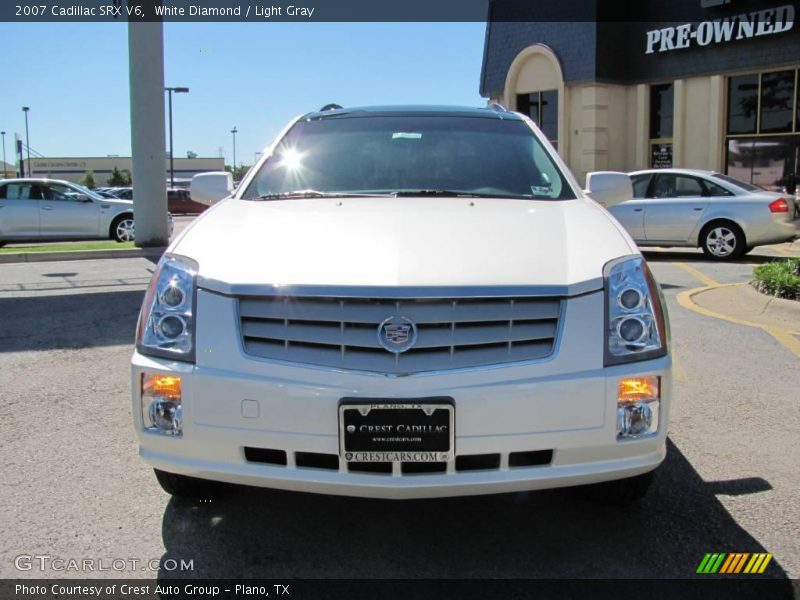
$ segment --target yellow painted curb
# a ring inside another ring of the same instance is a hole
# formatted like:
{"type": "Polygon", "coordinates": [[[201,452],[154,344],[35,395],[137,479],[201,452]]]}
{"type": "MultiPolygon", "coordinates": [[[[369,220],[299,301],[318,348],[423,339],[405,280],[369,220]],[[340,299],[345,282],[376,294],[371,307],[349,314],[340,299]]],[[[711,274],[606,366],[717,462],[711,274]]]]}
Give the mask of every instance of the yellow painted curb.
{"type": "Polygon", "coordinates": [[[693,301],[693,297],[702,292],[720,288],[741,285],[739,283],[709,285],[692,289],[677,294],[677,301],[682,307],[702,315],[723,320],[741,325],[760,329],[768,333],[781,344],[800,358],[800,341],[794,336],[800,336],[800,333],[777,327],[773,327],[740,319],[719,313],[700,306],[693,301]]]}

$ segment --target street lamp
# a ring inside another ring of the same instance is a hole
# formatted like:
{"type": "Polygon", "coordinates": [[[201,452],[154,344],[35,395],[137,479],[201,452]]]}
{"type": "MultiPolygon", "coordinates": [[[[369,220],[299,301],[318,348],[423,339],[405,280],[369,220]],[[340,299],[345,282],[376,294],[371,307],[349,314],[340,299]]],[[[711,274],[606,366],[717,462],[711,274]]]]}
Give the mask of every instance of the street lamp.
{"type": "Polygon", "coordinates": [[[6,132],[2,131],[0,134],[2,136],[3,156],[3,178],[7,178],[6,167],[6,157],[5,136],[6,132]]]}
{"type": "Polygon", "coordinates": [[[26,139],[25,143],[27,148],[27,158],[28,176],[32,175],[31,171],[30,150],[29,140],[28,119],[28,112],[30,108],[26,106],[22,106],[22,110],[25,116],[25,121],[26,139]]]}
{"type": "Polygon", "coordinates": [[[168,101],[169,111],[169,138],[170,146],[169,150],[170,154],[170,187],[174,187],[174,163],[173,140],[172,115],[172,93],[188,93],[190,88],[184,87],[166,87],[165,89],[168,93],[169,103],[168,101]]]}
{"type": "Polygon", "coordinates": [[[232,173],[235,180],[235,174],[236,167],[236,134],[238,131],[236,125],[231,131],[233,138],[233,156],[232,173]]]}

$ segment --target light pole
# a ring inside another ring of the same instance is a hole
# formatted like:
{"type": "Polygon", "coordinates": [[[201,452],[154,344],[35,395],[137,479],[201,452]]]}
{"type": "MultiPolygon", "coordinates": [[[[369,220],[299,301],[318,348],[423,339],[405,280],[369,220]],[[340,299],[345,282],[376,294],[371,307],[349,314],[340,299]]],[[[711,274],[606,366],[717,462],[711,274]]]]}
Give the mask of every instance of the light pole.
{"type": "Polygon", "coordinates": [[[25,116],[26,141],[25,142],[27,150],[27,168],[28,174],[30,177],[32,173],[30,157],[29,132],[28,127],[28,113],[30,108],[26,106],[22,106],[22,110],[25,116]]]}
{"type": "Polygon", "coordinates": [[[5,137],[6,131],[1,131],[0,135],[2,135],[3,157],[3,178],[7,178],[6,167],[6,156],[5,137]]]}
{"type": "Polygon", "coordinates": [[[169,150],[170,154],[170,186],[174,188],[174,162],[173,139],[172,116],[172,93],[188,93],[190,88],[184,87],[165,87],[165,89],[168,93],[169,119],[169,140],[170,146],[169,150]]]}
{"type": "Polygon", "coordinates": [[[233,156],[232,173],[235,181],[236,159],[236,134],[238,131],[236,125],[231,131],[233,138],[233,156]]]}

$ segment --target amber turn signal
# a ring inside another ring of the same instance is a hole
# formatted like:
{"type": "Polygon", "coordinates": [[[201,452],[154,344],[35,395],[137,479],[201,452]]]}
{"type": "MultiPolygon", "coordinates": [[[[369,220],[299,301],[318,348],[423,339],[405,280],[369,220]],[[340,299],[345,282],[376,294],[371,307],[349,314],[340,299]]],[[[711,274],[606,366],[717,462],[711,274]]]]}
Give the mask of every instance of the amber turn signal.
{"type": "Polygon", "coordinates": [[[660,399],[660,378],[657,376],[650,376],[646,377],[639,377],[620,379],[618,386],[618,403],[628,403],[658,400],[660,399]]]}
{"type": "Polygon", "coordinates": [[[181,397],[181,380],[179,376],[148,373],[142,374],[142,397],[159,397],[165,399],[176,401],[180,401],[181,397]]]}

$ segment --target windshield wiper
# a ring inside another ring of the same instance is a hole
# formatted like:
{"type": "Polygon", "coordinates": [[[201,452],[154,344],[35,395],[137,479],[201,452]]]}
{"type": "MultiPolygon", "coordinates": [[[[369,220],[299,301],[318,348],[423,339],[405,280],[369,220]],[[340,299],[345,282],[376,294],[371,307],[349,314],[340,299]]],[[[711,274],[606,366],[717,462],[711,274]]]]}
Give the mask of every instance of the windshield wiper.
{"type": "Polygon", "coordinates": [[[456,197],[479,198],[494,198],[529,199],[533,196],[506,194],[507,193],[493,194],[441,189],[421,189],[419,190],[407,190],[397,191],[392,194],[396,197],[422,197],[426,196],[441,197],[456,197]]]}
{"type": "Polygon", "coordinates": [[[337,198],[360,197],[369,197],[387,195],[387,194],[362,193],[358,192],[326,192],[310,189],[296,190],[288,192],[265,194],[250,198],[244,198],[251,200],[270,200],[293,199],[316,198],[337,198]]]}

